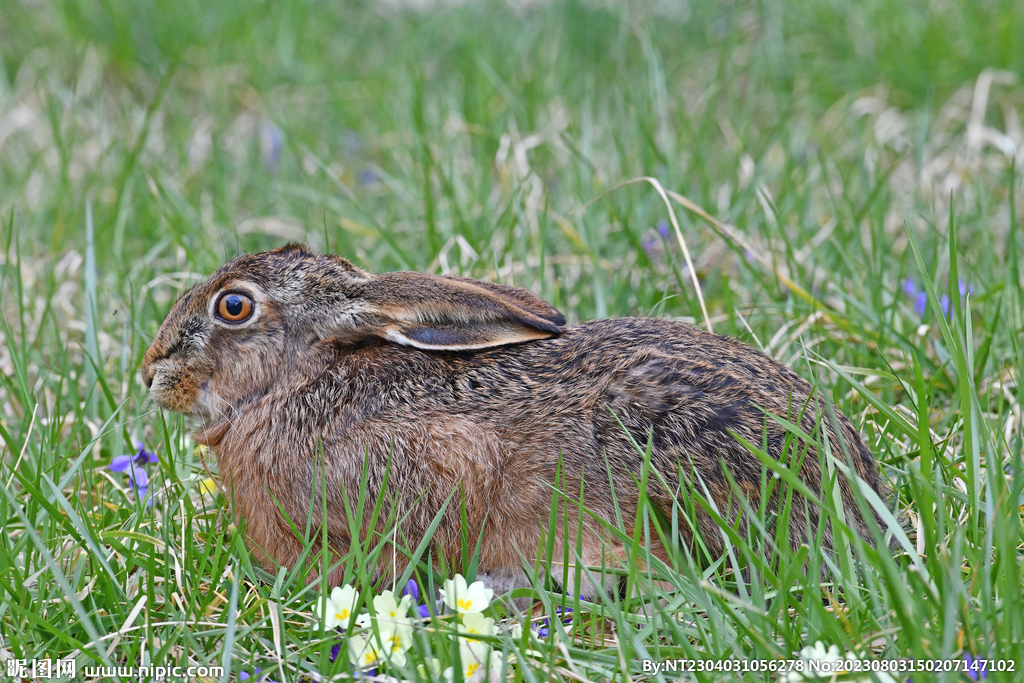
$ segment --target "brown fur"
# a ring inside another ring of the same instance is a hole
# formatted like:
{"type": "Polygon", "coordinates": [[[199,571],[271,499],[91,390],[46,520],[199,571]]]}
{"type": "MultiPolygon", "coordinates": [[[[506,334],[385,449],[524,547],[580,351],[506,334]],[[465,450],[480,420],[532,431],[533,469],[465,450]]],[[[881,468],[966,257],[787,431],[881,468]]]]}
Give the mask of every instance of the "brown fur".
{"type": "MultiPolygon", "coordinates": [[[[185,294],[174,306],[144,358],[143,375],[157,404],[196,419],[195,440],[208,444],[218,457],[224,490],[232,497],[256,557],[270,570],[296,564],[303,546],[277,509],[279,504],[301,532],[310,520],[317,539],[324,523],[335,554],[347,552],[351,538],[344,498],[354,507],[364,466],[368,472],[368,508],[382,498],[382,518],[401,519],[398,543],[415,548],[446,499],[454,497],[434,537],[435,546],[456,564],[462,552],[461,502],[464,498],[471,546],[485,523],[478,570],[510,585],[523,585],[522,560],[533,560],[549,518],[559,459],[563,462],[565,491],[574,496],[584,481],[584,504],[593,514],[614,524],[613,494],[627,527],[635,517],[643,458],[630,442],[652,443],[651,465],[668,481],[668,490],[651,475],[650,496],[669,515],[673,496],[706,489],[721,514],[747,529],[722,467],[726,467],[754,508],[759,504],[763,465],[732,436],[736,433],[796,466],[792,454],[782,455],[785,431],[761,409],[792,420],[811,434],[823,407],[808,384],[787,368],[742,343],[664,319],[614,318],[565,328],[562,315],[526,290],[463,279],[409,273],[367,274],[342,259],[291,246],[237,258],[185,294]],[[219,291],[243,292],[256,302],[253,318],[238,326],[216,320],[212,312],[219,291]],[[326,474],[326,487],[315,486],[321,466],[326,474]],[[321,519],[321,495],[326,496],[327,519],[321,519]]],[[[627,550],[588,516],[583,521],[583,562],[595,565],[625,557],[627,550]]],[[[858,475],[882,494],[883,488],[874,460],[847,418],[837,419],[858,475]]],[[[790,519],[792,545],[810,542],[817,527],[817,510],[805,519],[803,499],[795,496],[790,519]]],[[[696,519],[702,540],[714,556],[723,551],[721,531],[699,504],[696,519]]],[[[804,458],[798,474],[816,493],[820,487],[819,459],[812,450],[804,458]]],[[[866,535],[848,480],[839,478],[846,515],[866,535]]],[[[576,511],[571,504],[560,508],[559,525],[575,543],[576,511]]],[[[832,452],[842,461],[842,449],[829,419],[824,421],[832,452]]],[[[378,576],[391,573],[390,553],[376,567],[378,576]]],[[[692,548],[694,533],[683,524],[683,542],[692,548]]],[[[780,510],[777,485],[767,509],[780,510]]],[[[666,557],[658,538],[650,539],[656,554],[666,557]]],[[[832,547],[831,529],[825,528],[824,546],[832,547]]],[[[563,558],[561,544],[556,541],[553,560],[563,558]]]]}

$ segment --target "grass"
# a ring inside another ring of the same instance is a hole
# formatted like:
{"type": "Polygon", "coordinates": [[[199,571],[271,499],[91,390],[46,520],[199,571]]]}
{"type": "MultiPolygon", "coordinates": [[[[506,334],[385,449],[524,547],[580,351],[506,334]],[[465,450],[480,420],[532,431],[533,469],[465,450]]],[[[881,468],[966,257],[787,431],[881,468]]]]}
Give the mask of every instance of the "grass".
{"type": "MultiPolygon", "coordinates": [[[[1024,313],[1021,231],[1024,87],[1024,6],[1016,2],[842,3],[831,0],[782,0],[760,3],[543,3],[515,10],[494,1],[410,11],[379,4],[0,2],[0,208],[4,249],[0,261],[0,419],[5,490],[0,505],[0,648],[7,658],[77,657],[78,665],[224,665],[224,680],[259,666],[279,680],[343,674],[312,611],[320,587],[306,588],[297,571],[269,577],[253,567],[226,500],[205,492],[206,471],[180,420],[154,410],[137,374],[142,354],[176,295],[231,255],[297,240],[347,256],[366,269],[447,272],[527,286],[577,321],[612,315],[669,315],[706,326],[694,274],[715,332],[739,337],[794,368],[858,425],[893,487],[892,501],[860,501],[907,516],[907,532],[887,554],[883,529],[871,544],[844,533],[828,584],[802,566],[822,559],[816,546],[795,553],[775,544],[768,511],[751,511],[764,527],[745,538],[731,532],[728,558],[708,567],[677,549],[668,565],[648,561],[640,539],[633,546],[628,598],[573,605],[574,623],[541,642],[498,636],[516,680],[664,680],[642,660],[782,661],[818,640],[871,660],[989,658],[1015,661],[1016,672],[989,672],[988,681],[1020,680],[1024,669],[1024,487],[1021,368],[1024,313]],[[149,509],[105,466],[136,439],[161,455],[151,474],[157,503],[149,509]],[[701,206],[723,225],[710,224],[683,205],[701,206]],[[693,259],[688,268],[676,235],[673,220],[693,259]]],[[[640,526],[668,534],[703,498],[698,489],[683,495],[673,520],[644,516],[640,526]]],[[[450,641],[423,636],[413,659],[454,657],[450,641]]],[[[779,680],[778,673],[701,671],[694,680],[779,680]]],[[[533,590],[548,615],[561,598],[550,582],[533,590]]],[[[913,680],[965,680],[965,674],[917,672],[913,680]]],[[[766,458],[781,487],[800,484],[766,458]]],[[[821,505],[834,516],[842,513],[827,494],[821,505]]],[[[369,577],[352,575],[367,597],[369,577]]]]}

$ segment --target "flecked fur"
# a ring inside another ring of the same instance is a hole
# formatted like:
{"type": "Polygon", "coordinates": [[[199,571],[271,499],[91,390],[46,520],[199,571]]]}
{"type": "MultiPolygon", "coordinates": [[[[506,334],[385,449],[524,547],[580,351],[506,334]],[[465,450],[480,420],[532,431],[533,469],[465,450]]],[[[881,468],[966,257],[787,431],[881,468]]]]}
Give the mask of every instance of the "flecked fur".
{"type": "MultiPolygon", "coordinates": [[[[342,259],[291,246],[234,259],[177,301],[145,356],[142,373],[158,405],[194,418],[196,441],[207,444],[218,458],[223,487],[232,499],[254,553],[268,570],[297,563],[303,546],[278,510],[279,503],[296,527],[305,530],[311,508],[313,537],[320,539],[324,522],[335,554],[347,552],[351,539],[344,498],[353,506],[365,467],[371,505],[382,497],[382,518],[401,519],[398,542],[415,548],[446,499],[455,496],[434,536],[435,547],[453,563],[460,562],[463,544],[460,507],[464,501],[470,539],[482,538],[478,570],[506,588],[525,584],[522,560],[533,561],[551,513],[552,493],[561,460],[566,492],[578,495],[582,477],[585,506],[596,516],[614,524],[617,506],[627,525],[635,518],[643,456],[632,443],[652,444],[651,465],[666,479],[668,490],[652,476],[648,495],[669,515],[673,497],[706,490],[720,513],[747,529],[723,468],[727,469],[755,509],[760,501],[763,464],[734,438],[735,432],[795,466],[801,453],[782,454],[786,432],[763,411],[783,416],[811,434],[823,423],[834,454],[843,459],[839,438],[807,382],[782,365],[738,341],[663,319],[617,318],[566,327],[562,315],[526,290],[465,279],[406,273],[370,275],[342,259]],[[225,291],[243,292],[257,302],[253,318],[238,326],[215,319],[214,302],[225,291]],[[314,486],[320,467],[326,474],[326,489],[314,486]],[[321,519],[321,495],[326,495],[327,519],[321,519]]],[[[627,551],[589,516],[583,520],[583,562],[594,565],[621,560],[627,551]]],[[[839,414],[836,421],[859,477],[885,496],[875,461],[848,420],[839,414]]],[[[793,546],[812,541],[819,514],[796,497],[790,509],[790,540],[793,546]]],[[[720,529],[698,504],[696,529],[713,557],[723,551],[720,529]]],[[[799,476],[814,492],[820,491],[819,459],[812,449],[799,463],[799,476]]],[[[844,509],[862,535],[868,535],[847,480],[839,477],[844,509]]],[[[578,520],[570,504],[558,519],[573,537],[578,520]]],[[[392,572],[392,555],[386,552],[375,572],[382,577],[392,572]]],[[[693,548],[693,529],[682,526],[682,543],[693,548]]],[[[767,509],[780,508],[777,485],[767,509]]],[[[831,528],[822,529],[826,549],[832,547],[831,528]]],[[[650,540],[656,554],[666,557],[657,537],[650,540]]],[[[344,568],[336,567],[329,580],[337,583],[344,568]]],[[[558,541],[553,560],[563,557],[558,541]]]]}

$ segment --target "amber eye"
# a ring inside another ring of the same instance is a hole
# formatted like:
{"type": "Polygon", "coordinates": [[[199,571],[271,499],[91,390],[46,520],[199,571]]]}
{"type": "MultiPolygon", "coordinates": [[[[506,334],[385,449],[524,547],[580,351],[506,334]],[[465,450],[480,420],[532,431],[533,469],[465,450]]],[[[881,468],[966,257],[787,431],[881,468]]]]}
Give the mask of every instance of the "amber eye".
{"type": "Polygon", "coordinates": [[[218,301],[216,309],[218,317],[224,321],[230,323],[240,323],[245,321],[252,315],[254,306],[252,299],[243,294],[232,292],[222,294],[218,301]]]}

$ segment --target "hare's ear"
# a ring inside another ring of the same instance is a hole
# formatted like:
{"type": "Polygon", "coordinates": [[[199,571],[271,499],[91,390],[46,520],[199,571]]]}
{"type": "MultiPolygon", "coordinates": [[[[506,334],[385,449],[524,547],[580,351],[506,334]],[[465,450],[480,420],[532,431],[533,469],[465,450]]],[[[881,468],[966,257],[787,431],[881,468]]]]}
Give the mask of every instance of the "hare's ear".
{"type": "Polygon", "coordinates": [[[365,331],[397,343],[424,349],[457,351],[479,349],[549,338],[560,335],[565,319],[557,310],[525,289],[462,278],[402,272],[377,275],[364,285],[362,296],[368,308],[360,315],[365,331]]]}

